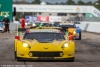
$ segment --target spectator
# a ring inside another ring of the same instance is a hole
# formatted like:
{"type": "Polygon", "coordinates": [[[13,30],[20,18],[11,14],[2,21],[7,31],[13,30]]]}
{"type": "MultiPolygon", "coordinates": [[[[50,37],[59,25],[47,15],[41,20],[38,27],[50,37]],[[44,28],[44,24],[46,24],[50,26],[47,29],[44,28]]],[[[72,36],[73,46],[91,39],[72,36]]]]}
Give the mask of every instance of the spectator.
{"type": "Polygon", "coordinates": [[[8,17],[6,16],[8,15],[5,15],[3,21],[5,25],[5,32],[6,32],[10,33],[9,26],[10,21],[8,17]]]}
{"type": "Polygon", "coordinates": [[[24,28],[25,28],[25,21],[24,16],[21,20],[21,27],[24,28]]]}

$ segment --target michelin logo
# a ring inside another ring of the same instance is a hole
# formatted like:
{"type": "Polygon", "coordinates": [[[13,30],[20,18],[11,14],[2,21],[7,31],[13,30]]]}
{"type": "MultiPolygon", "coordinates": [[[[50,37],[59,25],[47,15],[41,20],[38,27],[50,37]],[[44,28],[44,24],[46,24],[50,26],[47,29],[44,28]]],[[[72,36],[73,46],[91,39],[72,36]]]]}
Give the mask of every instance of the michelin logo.
{"type": "Polygon", "coordinates": [[[92,12],[95,13],[99,18],[100,16],[100,12],[99,12],[95,10],[92,12]]]}

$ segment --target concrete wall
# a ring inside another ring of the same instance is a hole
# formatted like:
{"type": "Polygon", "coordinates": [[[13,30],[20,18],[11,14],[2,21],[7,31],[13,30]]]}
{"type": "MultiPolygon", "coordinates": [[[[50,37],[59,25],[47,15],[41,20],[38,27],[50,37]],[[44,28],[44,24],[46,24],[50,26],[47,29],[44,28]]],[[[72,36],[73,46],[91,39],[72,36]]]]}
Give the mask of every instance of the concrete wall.
{"type": "Polygon", "coordinates": [[[100,22],[81,22],[81,24],[77,24],[77,27],[78,25],[81,29],[81,30],[89,32],[98,33],[100,33],[100,22]]]}

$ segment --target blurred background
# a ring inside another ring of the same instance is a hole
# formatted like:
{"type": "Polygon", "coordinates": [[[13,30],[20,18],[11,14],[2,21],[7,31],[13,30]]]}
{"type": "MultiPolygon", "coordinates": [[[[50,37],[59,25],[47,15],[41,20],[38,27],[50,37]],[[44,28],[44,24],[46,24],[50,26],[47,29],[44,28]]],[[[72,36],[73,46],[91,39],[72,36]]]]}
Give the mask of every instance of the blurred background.
{"type": "MultiPolygon", "coordinates": [[[[74,5],[85,6],[87,7],[88,6],[92,6],[96,8],[98,10],[100,10],[100,0],[13,0],[13,4],[18,4],[16,5],[20,4],[18,5],[22,4],[20,5],[24,4],[37,5],[45,4],[46,5],[73,5],[76,6],[74,5]]],[[[58,13],[52,12],[53,13],[48,12],[50,13],[43,12],[45,13],[41,12],[36,13],[38,12],[17,12],[16,15],[15,20],[18,21],[20,21],[18,20],[24,16],[28,16],[26,15],[31,16],[39,16],[37,15],[46,16],[61,16],[65,18],[67,19],[65,20],[78,21],[76,20],[81,21],[90,21],[91,23],[91,21],[95,22],[93,21],[99,22],[100,20],[100,18],[98,17],[93,16],[91,13],[58,13]]]]}

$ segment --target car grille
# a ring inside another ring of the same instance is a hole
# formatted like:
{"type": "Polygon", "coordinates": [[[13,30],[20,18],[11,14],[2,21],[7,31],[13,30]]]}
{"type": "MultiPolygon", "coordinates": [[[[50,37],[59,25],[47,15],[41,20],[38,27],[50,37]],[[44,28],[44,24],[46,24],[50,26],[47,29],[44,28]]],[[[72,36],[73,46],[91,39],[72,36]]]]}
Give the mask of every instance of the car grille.
{"type": "Polygon", "coordinates": [[[31,51],[32,55],[35,57],[61,57],[60,54],[61,53],[63,52],[37,52],[31,51]]]}

